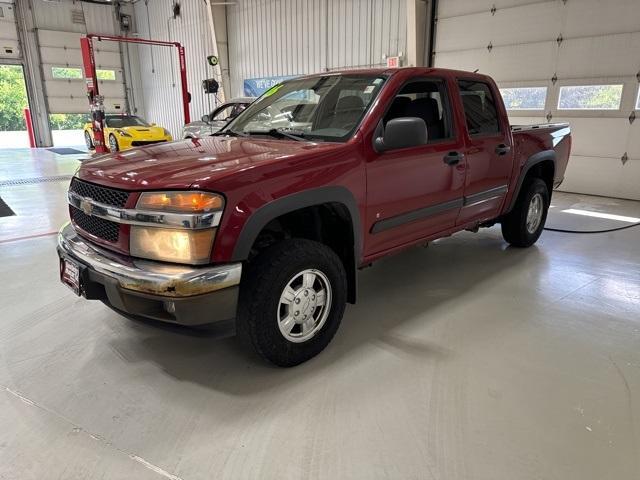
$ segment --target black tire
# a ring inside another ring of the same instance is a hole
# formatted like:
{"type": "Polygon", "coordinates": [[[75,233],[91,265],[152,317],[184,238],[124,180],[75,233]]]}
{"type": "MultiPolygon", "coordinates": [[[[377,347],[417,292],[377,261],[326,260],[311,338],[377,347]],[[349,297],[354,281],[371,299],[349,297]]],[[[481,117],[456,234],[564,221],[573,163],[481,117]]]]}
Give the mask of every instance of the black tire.
{"type": "Polygon", "coordinates": [[[238,314],[238,332],[262,357],[276,365],[284,367],[291,367],[307,361],[318,354],[330,343],[338,328],[344,313],[346,302],[347,281],[344,267],[339,257],[329,248],[321,243],[304,239],[290,239],[278,243],[270,247],[256,257],[247,267],[243,275],[238,314]],[[302,272],[310,269],[323,274],[330,286],[325,293],[330,298],[325,305],[328,314],[322,324],[318,321],[315,333],[309,338],[298,343],[289,340],[281,330],[279,317],[283,308],[300,308],[293,305],[287,306],[280,303],[285,287],[302,272]]]}
{"type": "Polygon", "coordinates": [[[85,131],[84,134],[85,143],[87,147],[88,150],[92,150],[95,148],[89,132],[85,131]]]}
{"type": "Polygon", "coordinates": [[[501,226],[503,237],[507,242],[516,247],[526,248],[534,244],[538,239],[543,231],[547,216],[550,200],[550,194],[546,183],[541,178],[532,178],[525,183],[519,195],[513,210],[502,219],[501,226]],[[530,205],[538,201],[542,202],[539,220],[534,228],[534,224],[528,225],[528,216],[530,205]]]}
{"type": "Polygon", "coordinates": [[[116,152],[120,150],[117,140],[113,134],[109,134],[109,148],[110,152],[116,152]]]}

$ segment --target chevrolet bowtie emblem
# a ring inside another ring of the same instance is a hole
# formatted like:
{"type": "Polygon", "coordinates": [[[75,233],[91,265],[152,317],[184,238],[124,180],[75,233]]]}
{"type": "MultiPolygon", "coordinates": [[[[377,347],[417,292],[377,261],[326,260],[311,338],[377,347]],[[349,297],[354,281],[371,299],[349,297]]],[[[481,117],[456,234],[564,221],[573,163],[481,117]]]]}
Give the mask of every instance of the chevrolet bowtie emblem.
{"type": "Polygon", "coordinates": [[[87,215],[92,215],[93,210],[93,206],[91,202],[83,199],[80,203],[80,207],[83,212],[87,215]]]}

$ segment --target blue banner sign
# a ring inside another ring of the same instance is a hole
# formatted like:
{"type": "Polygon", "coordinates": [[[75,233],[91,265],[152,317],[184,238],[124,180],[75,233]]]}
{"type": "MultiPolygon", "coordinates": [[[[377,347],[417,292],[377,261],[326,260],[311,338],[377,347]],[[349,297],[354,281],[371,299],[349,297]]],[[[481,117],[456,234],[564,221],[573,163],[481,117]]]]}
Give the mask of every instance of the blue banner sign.
{"type": "Polygon", "coordinates": [[[293,76],[276,76],[274,77],[267,77],[247,79],[244,80],[244,95],[247,96],[257,97],[273,86],[283,81],[295,77],[293,76]]]}

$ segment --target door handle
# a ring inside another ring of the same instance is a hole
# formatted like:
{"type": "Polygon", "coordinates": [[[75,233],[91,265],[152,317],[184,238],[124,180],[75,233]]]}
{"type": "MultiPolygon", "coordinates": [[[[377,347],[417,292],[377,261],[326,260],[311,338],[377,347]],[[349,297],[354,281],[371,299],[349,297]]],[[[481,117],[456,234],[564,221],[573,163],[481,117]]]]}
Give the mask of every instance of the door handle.
{"type": "Polygon", "coordinates": [[[506,155],[511,149],[511,147],[505,144],[499,144],[495,149],[495,153],[501,156],[506,155]]]}
{"type": "Polygon", "coordinates": [[[443,158],[444,163],[448,165],[453,166],[457,164],[462,160],[463,160],[464,156],[462,153],[455,151],[449,151],[443,158]]]}

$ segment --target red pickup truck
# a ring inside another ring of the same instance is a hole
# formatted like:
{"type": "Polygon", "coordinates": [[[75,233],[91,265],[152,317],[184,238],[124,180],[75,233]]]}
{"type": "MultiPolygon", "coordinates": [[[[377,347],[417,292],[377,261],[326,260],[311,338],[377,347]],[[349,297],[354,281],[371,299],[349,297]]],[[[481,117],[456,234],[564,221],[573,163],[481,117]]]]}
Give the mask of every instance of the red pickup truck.
{"type": "Polygon", "coordinates": [[[98,299],[122,314],[191,326],[209,326],[224,334],[240,333],[264,358],[280,366],[294,366],[323,351],[337,331],[347,302],[356,302],[357,269],[405,248],[459,232],[500,223],[505,241],[520,248],[532,245],[542,233],[553,188],[562,181],[569,156],[571,138],[568,124],[511,127],[497,85],[486,75],[442,69],[406,68],[347,71],[298,77],[273,87],[219,132],[210,137],[156,145],[101,156],[84,163],[71,181],[68,198],[71,221],[61,229],[58,241],[61,280],[86,299],[98,299]]]}

